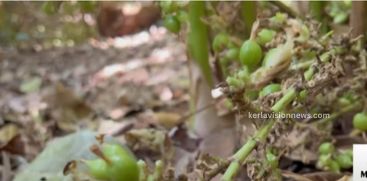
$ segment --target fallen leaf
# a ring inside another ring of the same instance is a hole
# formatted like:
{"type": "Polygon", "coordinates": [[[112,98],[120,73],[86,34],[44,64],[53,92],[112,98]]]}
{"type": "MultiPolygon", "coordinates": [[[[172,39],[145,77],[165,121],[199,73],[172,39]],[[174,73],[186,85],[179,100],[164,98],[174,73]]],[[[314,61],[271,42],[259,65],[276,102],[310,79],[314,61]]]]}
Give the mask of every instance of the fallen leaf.
{"type": "Polygon", "coordinates": [[[39,91],[40,88],[42,84],[42,82],[41,78],[37,77],[33,78],[29,80],[24,81],[20,86],[20,88],[19,88],[21,92],[25,93],[29,93],[39,91]]]}
{"type": "MultiPolygon", "coordinates": [[[[57,138],[48,143],[46,147],[32,162],[32,163],[18,173],[13,181],[38,181],[42,180],[53,181],[71,181],[73,180],[71,175],[65,176],[62,173],[65,166],[68,162],[72,160],[89,159],[97,157],[89,150],[91,146],[98,143],[95,138],[96,134],[90,131],[81,131],[76,133],[65,136],[66,137],[57,138]]],[[[111,142],[111,138],[107,138],[107,142],[111,142]]]]}
{"type": "Polygon", "coordinates": [[[180,115],[176,113],[164,112],[155,112],[154,115],[154,117],[158,124],[168,129],[172,128],[176,126],[181,122],[180,120],[181,116],[180,115]]]}
{"type": "Polygon", "coordinates": [[[18,127],[14,124],[8,124],[0,128],[0,147],[4,146],[5,145],[11,140],[19,134],[19,130],[18,127]]]}

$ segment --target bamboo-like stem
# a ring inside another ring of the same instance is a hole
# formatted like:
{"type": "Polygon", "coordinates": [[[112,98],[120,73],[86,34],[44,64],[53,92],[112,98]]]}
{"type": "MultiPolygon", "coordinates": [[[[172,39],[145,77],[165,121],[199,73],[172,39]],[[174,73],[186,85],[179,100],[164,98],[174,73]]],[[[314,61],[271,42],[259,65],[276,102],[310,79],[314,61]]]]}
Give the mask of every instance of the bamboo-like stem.
{"type": "Polygon", "coordinates": [[[245,38],[249,38],[250,36],[253,23],[256,21],[257,15],[257,2],[255,1],[245,1],[241,2],[241,13],[242,19],[244,23],[245,29],[245,38]]]}
{"type": "Polygon", "coordinates": [[[321,1],[310,1],[309,3],[310,13],[315,19],[321,22],[323,18],[324,14],[324,10],[325,2],[321,1]]]}
{"type": "MultiPolygon", "coordinates": [[[[352,8],[350,16],[350,25],[352,29],[352,31],[351,33],[353,38],[357,37],[361,35],[366,35],[367,25],[367,21],[366,23],[365,18],[367,14],[367,2],[361,1],[353,1],[352,4],[352,8]]],[[[365,38],[362,40],[364,41],[367,39],[365,38]]]]}
{"type": "Polygon", "coordinates": [[[293,88],[289,88],[285,94],[284,94],[282,98],[275,103],[271,109],[271,110],[275,112],[279,112],[283,111],[288,104],[297,96],[297,91],[293,88]]]}
{"type": "Polygon", "coordinates": [[[201,20],[206,14],[205,1],[189,1],[189,8],[188,12],[190,28],[188,35],[188,49],[191,56],[199,66],[201,70],[202,74],[210,87],[214,86],[213,85],[213,81],[211,68],[209,62],[209,42],[208,29],[206,24],[201,20]]]}
{"type": "Polygon", "coordinates": [[[240,169],[240,168],[243,163],[253,150],[257,144],[257,143],[265,140],[269,133],[270,133],[271,129],[275,123],[275,119],[271,120],[267,123],[261,128],[256,133],[253,138],[251,138],[247,141],[245,145],[243,145],[241,149],[236,152],[233,156],[233,160],[227,169],[222,178],[222,181],[232,181],[237,174],[240,169]]]}
{"type": "MultiPolygon", "coordinates": [[[[256,146],[258,142],[265,140],[272,128],[275,123],[274,118],[267,123],[257,131],[253,138],[250,138],[242,148],[235,153],[232,158],[233,159],[222,177],[222,181],[232,181],[237,174],[241,166],[246,159],[251,153],[256,146]]],[[[293,88],[289,88],[284,96],[270,109],[275,112],[279,112],[283,111],[290,102],[297,96],[297,91],[293,88]]],[[[345,107],[340,110],[340,111],[333,113],[330,117],[322,119],[314,123],[322,125],[330,121],[335,119],[341,115],[359,108],[363,105],[359,102],[350,105],[345,107]]]]}
{"type": "MultiPolygon", "coordinates": [[[[256,146],[258,142],[264,141],[267,137],[276,121],[275,119],[272,119],[259,129],[252,138],[249,139],[232,157],[232,161],[227,169],[224,174],[221,180],[224,181],[232,181],[237,174],[240,169],[241,166],[246,159],[251,153],[256,146]]],[[[277,112],[283,111],[288,104],[297,96],[297,91],[293,88],[289,88],[282,98],[271,108],[272,111],[277,112]]]]}
{"type": "Polygon", "coordinates": [[[321,26],[321,31],[322,33],[326,33],[328,30],[327,21],[325,11],[326,2],[322,1],[310,1],[309,3],[311,15],[317,20],[322,23],[321,26]]]}

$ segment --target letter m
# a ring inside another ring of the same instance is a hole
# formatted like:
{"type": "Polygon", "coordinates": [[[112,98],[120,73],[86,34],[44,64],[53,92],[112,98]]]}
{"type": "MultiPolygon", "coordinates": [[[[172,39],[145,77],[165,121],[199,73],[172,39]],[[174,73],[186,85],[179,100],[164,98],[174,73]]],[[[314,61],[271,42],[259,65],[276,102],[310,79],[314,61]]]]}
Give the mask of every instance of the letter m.
{"type": "Polygon", "coordinates": [[[361,171],[361,178],[367,178],[367,170],[365,171],[361,171]]]}

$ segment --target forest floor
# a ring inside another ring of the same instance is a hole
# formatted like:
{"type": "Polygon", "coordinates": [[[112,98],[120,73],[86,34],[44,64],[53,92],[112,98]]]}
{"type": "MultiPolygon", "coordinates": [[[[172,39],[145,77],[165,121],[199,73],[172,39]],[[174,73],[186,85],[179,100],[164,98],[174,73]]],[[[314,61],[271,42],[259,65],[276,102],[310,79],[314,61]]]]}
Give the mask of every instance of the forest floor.
{"type": "Polygon", "coordinates": [[[189,96],[188,94],[189,76],[184,44],[178,42],[176,37],[168,34],[164,29],[155,28],[133,35],[115,39],[97,40],[91,40],[87,43],[67,48],[58,48],[36,51],[14,50],[3,50],[0,62],[0,147],[2,153],[1,157],[0,174],[4,180],[12,178],[19,166],[35,158],[42,150],[50,139],[83,129],[95,130],[101,133],[113,135],[117,137],[132,127],[136,128],[159,127],[165,129],[171,128],[179,124],[181,116],[187,113],[189,96]]]}

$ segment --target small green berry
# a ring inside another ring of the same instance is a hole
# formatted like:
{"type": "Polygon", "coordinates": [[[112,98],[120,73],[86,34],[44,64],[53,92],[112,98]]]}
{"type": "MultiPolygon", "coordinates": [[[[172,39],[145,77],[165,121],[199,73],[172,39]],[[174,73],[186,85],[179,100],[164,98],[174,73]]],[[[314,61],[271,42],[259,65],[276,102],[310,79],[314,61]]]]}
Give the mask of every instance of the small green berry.
{"type": "Polygon", "coordinates": [[[91,176],[95,178],[100,180],[117,181],[139,181],[139,168],[136,160],[133,154],[128,150],[117,144],[104,144],[101,150],[98,151],[98,156],[101,158],[94,160],[89,160],[83,161],[86,165],[91,176]]]}
{"type": "Polygon", "coordinates": [[[287,15],[283,13],[278,13],[280,12],[276,13],[276,15],[270,18],[270,22],[274,24],[279,25],[285,22],[287,18],[287,15]]]}
{"type": "Polygon", "coordinates": [[[276,32],[272,30],[268,29],[262,29],[258,34],[256,39],[259,44],[264,45],[272,40],[276,34],[276,32]]]}
{"type": "Polygon", "coordinates": [[[227,50],[224,56],[225,56],[226,59],[233,60],[237,60],[239,55],[239,49],[237,48],[231,48],[227,50]]]}
{"type": "Polygon", "coordinates": [[[85,163],[88,168],[88,171],[91,176],[97,179],[102,180],[108,180],[109,178],[108,170],[108,166],[106,162],[102,159],[98,159],[94,160],[86,160],[85,163]]]}
{"type": "Polygon", "coordinates": [[[346,169],[351,168],[353,164],[353,161],[351,156],[347,153],[340,153],[342,154],[338,154],[335,158],[336,162],[339,164],[341,168],[346,169]]]}
{"type": "Polygon", "coordinates": [[[126,149],[117,144],[105,144],[102,149],[103,155],[110,161],[108,169],[108,174],[109,174],[112,181],[139,181],[139,168],[137,164],[137,162],[134,156],[126,149]]]}
{"type": "Polygon", "coordinates": [[[164,26],[170,31],[174,33],[178,33],[180,30],[180,26],[181,26],[179,21],[176,16],[169,15],[165,17],[164,22],[164,26]]]}
{"type": "Polygon", "coordinates": [[[358,129],[362,131],[367,131],[367,113],[365,112],[359,112],[361,113],[357,113],[353,118],[353,124],[354,128],[358,129]]]}
{"type": "Polygon", "coordinates": [[[321,155],[319,155],[318,162],[319,166],[323,168],[328,166],[329,164],[330,166],[331,156],[330,154],[325,155],[323,154],[321,155]]]}
{"type": "Polygon", "coordinates": [[[230,38],[228,34],[224,33],[220,33],[218,34],[214,37],[214,38],[213,42],[212,47],[214,51],[219,52],[225,49],[229,43],[230,42],[230,38]]]}
{"type": "Polygon", "coordinates": [[[341,168],[340,169],[340,165],[338,164],[339,163],[333,160],[331,160],[328,166],[329,170],[336,173],[339,173],[341,168]]]}
{"type": "Polygon", "coordinates": [[[345,154],[351,157],[352,159],[353,157],[353,150],[349,149],[348,149],[344,151],[344,155],[345,154]]]}
{"type": "Polygon", "coordinates": [[[322,154],[326,155],[328,154],[332,154],[334,152],[335,148],[333,144],[329,142],[326,142],[322,143],[319,147],[319,153],[322,154]]]}
{"type": "Polygon", "coordinates": [[[262,51],[261,47],[254,41],[252,40],[248,40],[244,42],[241,47],[240,50],[239,58],[242,64],[247,66],[251,69],[255,68],[261,61],[262,55],[262,51]]]}

